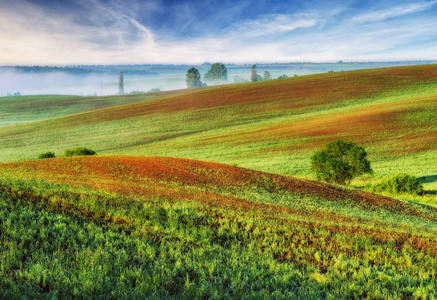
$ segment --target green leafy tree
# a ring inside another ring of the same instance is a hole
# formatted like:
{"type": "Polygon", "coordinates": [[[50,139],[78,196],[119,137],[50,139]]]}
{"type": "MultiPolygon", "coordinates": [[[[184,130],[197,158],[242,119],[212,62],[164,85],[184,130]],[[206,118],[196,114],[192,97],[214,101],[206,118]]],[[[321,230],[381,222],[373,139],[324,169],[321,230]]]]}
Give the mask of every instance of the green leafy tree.
{"type": "Polygon", "coordinates": [[[372,171],[370,163],[366,158],[367,154],[364,148],[350,141],[337,140],[326,144],[324,148],[316,152],[311,158],[311,170],[315,173],[318,180],[323,180],[330,183],[335,183],[343,185],[349,185],[350,181],[356,177],[367,173],[371,175],[372,171]]]}
{"type": "Polygon", "coordinates": [[[267,71],[265,71],[264,74],[264,80],[271,80],[272,78],[271,73],[267,71]]]}
{"type": "Polygon", "coordinates": [[[187,71],[186,78],[185,80],[188,88],[205,86],[204,85],[201,81],[201,76],[199,72],[196,68],[192,67],[187,71]]]}
{"type": "Polygon", "coordinates": [[[207,81],[215,81],[217,82],[221,80],[226,81],[228,80],[227,75],[228,77],[228,74],[226,66],[222,63],[215,63],[211,65],[210,70],[209,69],[203,78],[207,81]]]}
{"type": "Polygon", "coordinates": [[[288,75],[284,74],[280,76],[279,75],[278,79],[283,79],[288,78],[288,75]]]}

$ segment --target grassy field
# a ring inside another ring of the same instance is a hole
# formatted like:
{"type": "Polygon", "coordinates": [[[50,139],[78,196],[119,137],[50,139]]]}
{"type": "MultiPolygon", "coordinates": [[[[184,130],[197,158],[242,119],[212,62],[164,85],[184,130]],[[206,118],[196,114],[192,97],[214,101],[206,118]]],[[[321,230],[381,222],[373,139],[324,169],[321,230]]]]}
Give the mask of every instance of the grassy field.
{"type": "MultiPolygon", "coordinates": [[[[69,105],[80,113],[48,119],[3,127],[0,136],[0,298],[69,298],[134,299],[155,298],[184,299],[201,298],[274,299],[314,298],[436,299],[437,231],[437,208],[422,203],[437,204],[437,65],[430,65],[322,74],[263,82],[207,88],[153,100],[137,94],[133,99],[102,98],[106,102],[131,101],[135,103],[84,112],[83,103],[69,105]],[[309,169],[309,159],[316,150],[334,139],[349,139],[366,147],[375,176],[354,180],[352,189],[315,182],[309,169]],[[367,184],[399,172],[407,172],[421,178],[426,190],[426,196],[383,196],[365,192],[367,184]],[[97,156],[35,160],[40,153],[52,151],[58,156],[77,145],[97,150],[97,156]]],[[[36,111],[25,117],[24,108],[10,104],[9,112],[23,112],[22,121],[37,119],[36,111]]],[[[43,97],[44,103],[65,99],[43,97]]],[[[90,98],[96,104],[101,98],[90,98]]]]}
{"type": "Polygon", "coordinates": [[[315,298],[429,299],[436,297],[437,231],[437,212],[435,208],[358,191],[348,190],[315,182],[224,165],[176,158],[121,156],[75,158],[59,158],[42,161],[2,164],[0,188],[0,287],[5,298],[48,298],[89,297],[106,299],[159,298],[182,299],[203,298],[274,299],[315,298]]]}
{"type": "Polygon", "coordinates": [[[70,96],[50,95],[20,96],[2,97],[0,100],[0,127],[3,127],[17,124],[42,120],[85,112],[115,106],[166,97],[177,94],[182,94],[190,91],[188,89],[180,90],[150,93],[138,95],[109,96],[101,97],[88,97],[70,96]]]}
{"type": "MultiPolygon", "coordinates": [[[[437,117],[437,65],[430,65],[323,74],[257,83],[223,86],[155,100],[114,107],[70,116],[2,128],[0,135],[0,162],[34,159],[42,152],[52,151],[59,155],[67,148],[86,145],[101,154],[155,155],[188,158],[232,164],[268,172],[311,178],[308,166],[309,158],[316,149],[335,139],[350,139],[366,148],[377,178],[404,171],[419,177],[427,177],[427,189],[437,189],[437,182],[430,179],[437,174],[437,117]]],[[[138,100],[147,95],[136,95],[138,100]]]]}

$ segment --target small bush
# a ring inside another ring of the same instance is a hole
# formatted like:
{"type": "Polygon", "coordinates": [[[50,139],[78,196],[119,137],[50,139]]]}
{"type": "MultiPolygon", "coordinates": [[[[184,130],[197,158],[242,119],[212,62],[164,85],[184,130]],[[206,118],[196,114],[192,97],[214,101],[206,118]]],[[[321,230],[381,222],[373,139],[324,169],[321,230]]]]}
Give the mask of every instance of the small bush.
{"type": "Polygon", "coordinates": [[[42,153],[37,157],[40,159],[54,158],[55,157],[55,153],[51,152],[44,152],[46,153],[42,153]]]}
{"type": "Polygon", "coordinates": [[[391,193],[406,194],[410,194],[423,195],[424,191],[423,186],[419,180],[414,176],[410,174],[401,173],[395,175],[390,178],[385,178],[371,186],[371,192],[383,192],[383,191],[391,193]]]}
{"type": "Polygon", "coordinates": [[[84,147],[80,147],[73,149],[69,149],[65,150],[64,155],[65,157],[80,156],[95,155],[96,153],[95,151],[84,147]]]}

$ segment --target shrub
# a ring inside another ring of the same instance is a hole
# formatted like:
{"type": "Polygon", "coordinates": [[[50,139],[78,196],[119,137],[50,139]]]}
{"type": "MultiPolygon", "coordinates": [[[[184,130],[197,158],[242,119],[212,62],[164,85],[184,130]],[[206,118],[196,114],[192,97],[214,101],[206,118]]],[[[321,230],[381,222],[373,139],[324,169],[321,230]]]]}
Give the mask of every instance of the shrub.
{"type": "Polygon", "coordinates": [[[400,173],[395,175],[390,178],[385,178],[376,183],[371,186],[371,192],[384,192],[403,194],[410,194],[423,195],[424,191],[423,186],[419,180],[414,175],[404,173],[400,173]]]}
{"type": "Polygon", "coordinates": [[[64,155],[65,157],[78,156],[95,155],[96,153],[96,152],[90,149],[83,147],[77,147],[79,148],[65,150],[64,155]]]}
{"type": "Polygon", "coordinates": [[[44,152],[46,153],[42,153],[37,157],[40,159],[53,158],[55,157],[55,153],[51,152],[44,152]]]}
{"type": "Polygon", "coordinates": [[[317,180],[323,180],[330,183],[344,184],[348,185],[352,179],[360,175],[367,173],[371,174],[372,170],[370,166],[370,162],[366,159],[367,154],[363,147],[357,145],[350,141],[337,140],[326,144],[324,148],[316,152],[311,158],[311,170],[315,172],[317,180]]]}

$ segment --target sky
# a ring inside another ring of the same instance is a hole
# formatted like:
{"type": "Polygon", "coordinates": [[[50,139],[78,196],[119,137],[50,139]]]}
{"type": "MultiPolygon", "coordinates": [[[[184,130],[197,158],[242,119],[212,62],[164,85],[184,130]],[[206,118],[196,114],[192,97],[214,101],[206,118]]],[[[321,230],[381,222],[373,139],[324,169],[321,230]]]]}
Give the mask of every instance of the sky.
{"type": "Polygon", "coordinates": [[[89,64],[200,64],[205,62],[246,63],[305,62],[370,61],[437,60],[437,0],[409,1],[395,0],[330,0],[205,0],[201,1],[177,0],[0,0],[0,65],[66,65],[89,64]]]}

